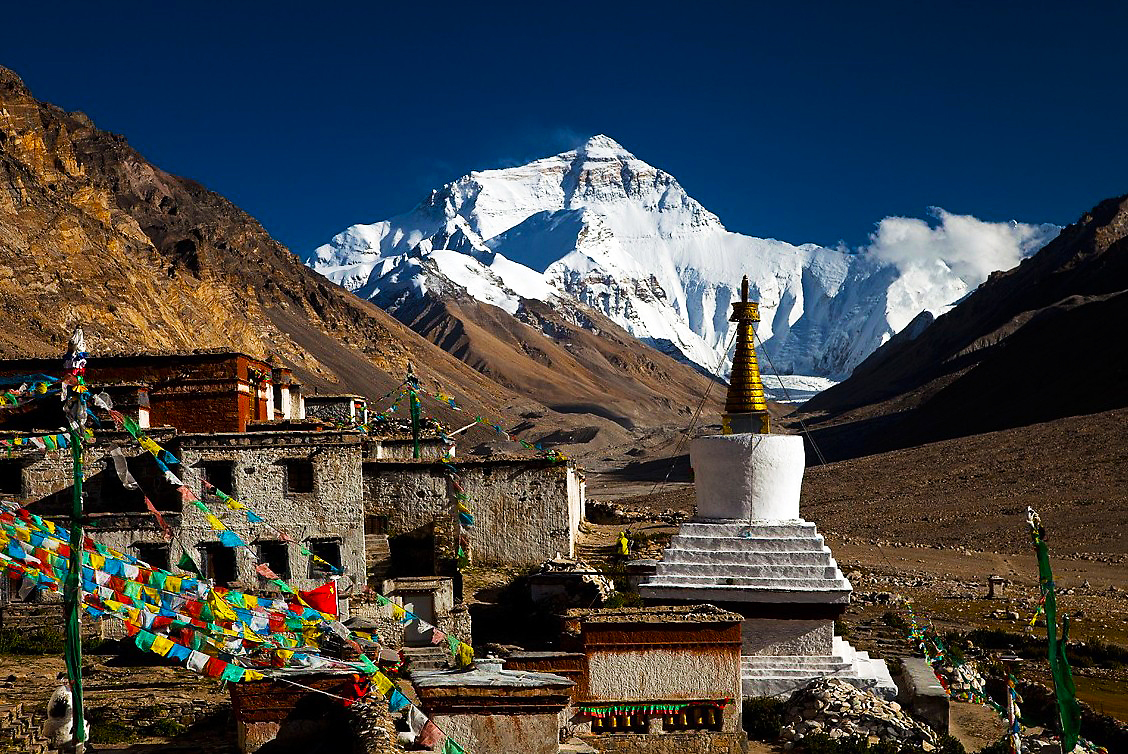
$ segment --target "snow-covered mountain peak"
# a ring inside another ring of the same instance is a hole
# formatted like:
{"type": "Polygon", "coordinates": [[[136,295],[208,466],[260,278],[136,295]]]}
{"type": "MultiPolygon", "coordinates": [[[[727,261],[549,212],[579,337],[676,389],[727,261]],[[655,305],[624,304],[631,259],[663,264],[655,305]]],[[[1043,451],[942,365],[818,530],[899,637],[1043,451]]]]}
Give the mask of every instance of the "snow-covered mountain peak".
{"type": "Polygon", "coordinates": [[[937,227],[913,218],[887,218],[880,223],[870,245],[856,253],[809,244],[797,245],[728,232],[718,218],[689,196],[672,175],[641,160],[611,138],[600,133],[574,149],[513,167],[474,171],[435,190],[411,211],[373,225],[354,225],[304,257],[306,263],[342,285],[393,310],[408,296],[445,295],[457,290],[516,314],[522,299],[540,299],[564,310],[578,302],[599,311],[645,342],[723,375],[733,328],[727,317],[742,275],[747,274],[762,317],[757,330],[771,365],[785,373],[840,378],[923,310],[939,312],[980,283],[996,265],[1012,266],[1050,239],[1049,229],[1021,224],[987,223],[968,217],[936,212],[937,227]]]}

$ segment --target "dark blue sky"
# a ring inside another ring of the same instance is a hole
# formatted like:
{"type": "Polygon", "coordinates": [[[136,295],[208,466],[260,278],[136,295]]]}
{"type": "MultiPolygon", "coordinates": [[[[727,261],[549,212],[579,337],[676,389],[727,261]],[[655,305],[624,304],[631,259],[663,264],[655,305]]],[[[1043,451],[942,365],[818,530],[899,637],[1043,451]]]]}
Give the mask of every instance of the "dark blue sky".
{"type": "Polygon", "coordinates": [[[139,151],[164,169],[196,179],[242,206],[292,249],[306,251],[352,223],[376,221],[412,208],[430,189],[474,169],[504,166],[562,151],[595,132],[607,133],[643,159],[668,171],[732,230],[796,242],[863,244],[876,222],[886,215],[924,216],[931,205],[988,219],[1067,224],[1100,199],[1128,191],[1128,101],[1123,53],[1128,11],[1123,3],[636,3],[605,1],[597,3],[353,3],[135,3],[54,3],[37,12],[29,2],[4,9],[0,63],[14,69],[40,99],[89,114],[100,127],[124,134],[139,151]]]}

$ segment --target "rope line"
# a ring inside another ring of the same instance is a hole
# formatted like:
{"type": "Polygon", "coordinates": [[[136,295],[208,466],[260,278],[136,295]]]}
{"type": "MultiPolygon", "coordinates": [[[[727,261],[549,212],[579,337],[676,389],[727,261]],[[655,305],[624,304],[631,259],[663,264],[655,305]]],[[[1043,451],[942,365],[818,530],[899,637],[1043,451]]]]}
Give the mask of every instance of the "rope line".
{"type": "MultiPolygon", "coordinates": [[[[753,328],[753,333],[762,353],[767,360],[770,367],[778,380],[788,403],[792,402],[790,394],[781,376],[774,366],[770,356],[763,342],[753,328]]],[[[800,416],[797,416],[801,428],[804,435],[810,443],[819,461],[819,465],[827,465],[825,458],[815,442],[813,437],[800,416]]]]}

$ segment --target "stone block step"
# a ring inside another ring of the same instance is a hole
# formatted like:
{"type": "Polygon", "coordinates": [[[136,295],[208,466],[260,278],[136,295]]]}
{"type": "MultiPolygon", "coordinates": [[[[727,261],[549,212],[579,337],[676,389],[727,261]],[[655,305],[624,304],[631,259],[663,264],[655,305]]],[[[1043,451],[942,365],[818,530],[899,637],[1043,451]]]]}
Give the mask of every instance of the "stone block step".
{"type": "Polygon", "coordinates": [[[644,583],[647,587],[691,587],[697,589],[724,588],[773,589],[787,591],[792,590],[815,591],[850,591],[849,583],[843,578],[804,579],[798,578],[776,578],[730,577],[706,578],[699,576],[668,575],[660,573],[644,583]]]}
{"type": "Polygon", "coordinates": [[[847,663],[839,667],[834,668],[816,669],[796,668],[792,669],[780,668],[759,668],[741,672],[742,679],[747,678],[751,679],[760,678],[790,678],[794,679],[836,676],[843,674],[849,674],[851,666],[847,663]]]}
{"type": "Polygon", "coordinates": [[[679,533],[673,537],[667,550],[718,551],[757,552],[821,552],[827,549],[821,537],[724,537],[702,536],[686,533],[679,533]]]}
{"type": "Polygon", "coordinates": [[[718,550],[690,549],[670,547],[665,550],[662,563],[705,563],[722,564],[809,565],[831,565],[831,551],[825,547],[819,550],[718,550]]]}
{"type": "Polygon", "coordinates": [[[409,672],[421,670],[435,670],[449,667],[451,654],[445,646],[422,646],[420,647],[404,647],[403,652],[409,672]]]}
{"type": "Polygon", "coordinates": [[[781,522],[753,522],[731,520],[727,521],[708,522],[690,521],[681,524],[678,533],[693,536],[744,538],[792,538],[811,539],[819,536],[814,523],[803,521],[781,522]]]}
{"type": "Polygon", "coordinates": [[[738,577],[799,579],[836,579],[842,576],[836,567],[832,565],[755,564],[672,563],[663,560],[658,566],[655,577],[660,579],[672,576],[702,577],[723,579],[738,577]]]}

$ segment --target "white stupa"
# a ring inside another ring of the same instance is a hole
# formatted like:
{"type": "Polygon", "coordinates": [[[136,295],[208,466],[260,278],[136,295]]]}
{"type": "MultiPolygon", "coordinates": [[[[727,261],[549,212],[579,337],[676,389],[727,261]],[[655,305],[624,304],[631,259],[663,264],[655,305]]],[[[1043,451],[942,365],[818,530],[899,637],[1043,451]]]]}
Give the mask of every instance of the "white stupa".
{"type": "Polygon", "coordinates": [[[817,677],[834,676],[892,698],[897,692],[884,661],[873,659],[834,634],[834,621],[847,608],[852,590],[814,524],[800,518],[800,493],[805,460],[802,437],[766,434],[770,427],[752,341],[752,325],[758,319],[755,303],[747,302],[747,278],[742,302],[734,303],[733,320],[740,324],[725,418],[726,430],[740,433],[697,438],[690,447],[697,499],[697,514],[681,526],[650,579],[639,586],[646,602],[683,604],[708,602],[743,615],[742,690],[745,697],[787,694],[817,677]]]}

